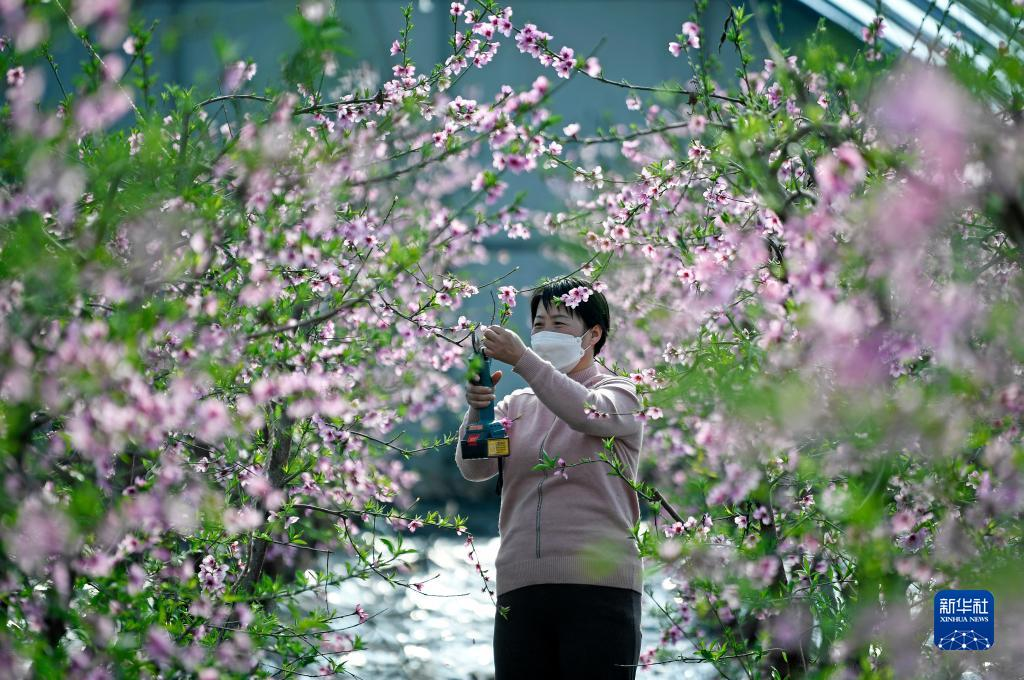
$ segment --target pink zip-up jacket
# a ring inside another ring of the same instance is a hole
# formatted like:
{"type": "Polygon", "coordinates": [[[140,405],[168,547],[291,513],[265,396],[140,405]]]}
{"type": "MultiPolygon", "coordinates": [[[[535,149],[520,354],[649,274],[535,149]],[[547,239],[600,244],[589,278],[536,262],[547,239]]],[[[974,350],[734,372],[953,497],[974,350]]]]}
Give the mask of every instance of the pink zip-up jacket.
{"type": "MultiPolygon", "coordinates": [[[[614,374],[596,363],[567,375],[528,348],[513,368],[530,386],[512,392],[495,405],[495,419],[509,418],[510,455],[504,460],[499,523],[500,544],[495,566],[497,595],[528,585],[547,583],[574,583],[619,587],[642,592],[643,564],[630,530],[640,520],[638,494],[597,457],[604,449],[603,438],[614,437],[612,453],[620,459],[634,482],[643,440],[643,421],[633,417],[641,405],[632,380],[614,374]],[[563,458],[568,466],[588,457],[596,462],[566,468],[567,479],[554,475],[552,470],[534,471],[542,450],[553,459],[563,458]],[[588,418],[583,409],[586,402],[600,412],[613,414],[608,417],[588,418]]],[[[463,460],[461,442],[469,423],[478,421],[477,410],[469,408],[460,428],[455,458],[464,479],[481,482],[498,475],[497,459],[463,460]]]]}

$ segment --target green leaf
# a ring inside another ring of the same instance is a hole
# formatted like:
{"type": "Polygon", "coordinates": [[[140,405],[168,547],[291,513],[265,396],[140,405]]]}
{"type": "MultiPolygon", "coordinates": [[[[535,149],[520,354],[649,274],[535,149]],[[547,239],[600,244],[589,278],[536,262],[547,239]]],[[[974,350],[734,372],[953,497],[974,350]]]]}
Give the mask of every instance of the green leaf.
{"type": "Polygon", "coordinates": [[[104,501],[101,493],[93,484],[86,482],[79,485],[72,490],[69,506],[69,513],[83,532],[88,532],[93,530],[104,513],[104,501]]]}
{"type": "Polygon", "coordinates": [[[557,459],[551,457],[546,454],[546,452],[542,451],[541,456],[542,462],[535,465],[530,469],[540,471],[552,469],[557,465],[557,459]]]}

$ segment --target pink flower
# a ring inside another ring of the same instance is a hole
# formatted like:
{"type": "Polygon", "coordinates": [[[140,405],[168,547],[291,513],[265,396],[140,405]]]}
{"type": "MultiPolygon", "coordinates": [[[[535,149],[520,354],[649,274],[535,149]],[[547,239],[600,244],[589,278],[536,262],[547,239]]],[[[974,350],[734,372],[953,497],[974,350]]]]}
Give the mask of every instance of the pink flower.
{"type": "MultiPolygon", "coordinates": [[[[264,523],[264,513],[257,509],[251,506],[246,506],[238,509],[231,509],[224,513],[223,519],[226,530],[232,534],[257,528],[264,523]]],[[[297,521],[297,517],[293,518],[289,518],[289,522],[293,519],[297,521]]]]}
{"type": "Polygon", "coordinates": [[[526,24],[521,31],[517,34],[516,39],[517,46],[522,53],[527,53],[535,57],[539,55],[539,46],[537,42],[536,26],[532,24],[526,24]]]}
{"type": "Polygon", "coordinates": [[[201,562],[199,570],[199,580],[202,588],[213,595],[217,595],[223,592],[225,587],[224,585],[225,577],[229,567],[225,564],[218,564],[213,556],[208,554],[201,562]]]}
{"type": "Polygon", "coordinates": [[[697,114],[692,116],[691,117],[688,122],[688,130],[692,136],[700,136],[706,130],[707,120],[705,116],[697,114]]]}
{"type": "Polygon", "coordinates": [[[227,432],[231,424],[229,413],[224,403],[214,399],[209,399],[201,403],[196,410],[197,432],[198,436],[207,441],[214,442],[220,440],[227,432]]]}
{"type": "Polygon", "coordinates": [[[129,138],[130,155],[135,155],[140,150],[143,139],[143,133],[135,131],[131,134],[129,138]]]}
{"type": "Polygon", "coordinates": [[[118,560],[129,554],[137,552],[141,549],[142,545],[138,538],[132,534],[127,534],[118,545],[117,554],[118,560]]]}
{"type": "Polygon", "coordinates": [[[675,57],[679,57],[682,51],[682,45],[678,42],[673,41],[668,43],[668,49],[671,54],[675,57]]]}
{"type": "Polygon", "coordinates": [[[663,418],[663,411],[658,407],[652,406],[645,409],[645,410],[635,414],[636,419],[645,421],[648,420],[655,420],[663,418]]]}
{"type": "Polygon", "coordinates": [[[128,568],[127,590],[130,595],[135,595],[141,592],[145,584],[146,576],[145,570],[137,564],[133,564],[128,568]]]}
{"type": "Polygon", "coordinates": [[[560,298],[568,307],[573,308],[577,307],[580,303],[588,300],[590,295],[594,291],[587,287],[577,287],[564,294],[560,298]]]}
{"type": "Polygon", "coordinates": [[[819,159],[814,172],[816,181],[822,194],[826,199],[850,193],[856,185],[863,181],[866,175],[866,164],[856,146],[851,142],[844,142],[829,155],[819,159]]]}
{"type": "Polygon", "coordinates": [[[132,36],[128,36],[122,44],[122,48],[126,54],[131,55],[135,55],[137,50],[137,46],[138,42],[136,37],[132,36]]]}
{"type": "Polygon", "coordinates": [[[585,64],[585,71],[589,77],[597,77],[601,71],[600,63],[596,57],[587,57],[585,64]]]}
{"type": "Polygon", "coordinates": [[[1016,383],[1012,383],[1002,390],[999,395],[999,401],[1002,406],[1011,412],[1018,413],[1024,412],[1024,396],[1020,385],[1016,383]]]}
{"type": "Polygon", "coordinates": [[[529,164],[527,158],[519,154],[509,154],[505,159],[506,167],[513,172],[517,174],[528,168],[529,164]]]}
{"type": "Polygon", "coordinates": [[[577,135],[580,130],[580,125],[577,123],[571,123],[563,128],[563,133],[569,137],[573,137],[577,135]]]}
{"type": "Polygon", "coordinates": [[[544,75],[539,75],[531,85],[531,90],[537,93],[537,99],[539,100],[548,91],[550,84],[548,80],[544,75]]]}
{"type": "Polygon", "coordinates": [[[110,575],[118,561],[116,557],[105,552],[94,554],[76,561],[75,566],[81,571],[91,576],[103,578],[110,575]]]}
{"type": "Polygon", "coordinates": [[[221,82],[222,89],[229,94],[237,91],[241,84],[252,79],[256,72],[256,63],[249,63],[239,60],[226,67],[221,82]]]}
{"type": "Polygon", "coordinates": [[[626,106],[628,110],[639,110],[641,106],[641,103],[638,97],[634,96],[629,96],[626,100],[626,106]]]}
{"type": "Polygon", "coordinates": [[[695,163],[696,168],[701,168],[704,161],[710,157],[710,151],[695,139],[691,144],[688,150],[688,158],[695,163]]]}
{"type": "Polygon", "coordinates": [[[726,478],[708,492],[707,499],[708,505],[715,505],[726,502],[739,503],[757,486],[761,474],[755,469],[748,469],[736,463],[727,463],[725,466],[726,478]]]}
{"type": "Polygon", "coordinates": [[[700,47],[700,29],[698,25],[692,22],[684,22],[682,25],[682,35],[686,37],[686,46],[695,48],[695,49],[700,47]]]}
{"type": "Polygon", "coordinates": [[[765,209],[761,215],[762,231],[763,234],[771,234],[782,235],[782,222],[778,215],[773,211],[769,209],[765,209]]]}
{"type": "Polygon", "coordinates": [[[895,533],[901,533],[910,531],[916,525],[916,517],[910,510],[902,510],[895,514],[892,519],[892,528],[895,533]]]}
{"type": "Polygon", "coordinates": [[[489,41],[493,37],[495,29],[494,25],[488,22],[481,22],[473,25],[473,33],[480,35],[489,41]]]}
{"type": "Polygon", "coordinates": [[[176,648],[167,630],[162,627],[157,625],[153,625],[149,629],[147,634],[145,648],[147,657],[155,661],[162,666],[169,665],[176,654],[176,648]]]}
{"type": "Polygon", "coordinates": [[[767,587],[773,582],[778,572],[780,564],[779,560],[775,555],[770,555],[764,557],[748,566],[748,574],[762,587],[767,587]]]}
{"type": "Polygon", "coordinates": [[[3,534],[5,546],[16,564],[24,571],[30,573],[43,566],[50,557],[62,554],[74,547],[76,540],[73,526],[59,507],[44,502],[40,496],[34,495],[21,504],[17,522],[12,532],[3,534]]]}
{"type": "Polygon", "coordinates": [[[393,42],[390,49],[390,54],[393,56],[398,54],[402,51],[402,47],[399,41],[396,38],[393,42]]]}
{"type": "MultiPolygon", "coordinates": [[[[563,46],[559,51],[556,57],[553,61],[557,75],[562,78],[569,78],[573,69],[575,68],[575,63],[574,50],[568,47],[563,46]]],[[[544,54],[541,58],[543,64],[545,60],[548,55],[544,54]]]]}
{"type": "Polygon", "coordinates": [[[465,10],[465,4],[458,2],[452,2],[450,6],[450,14],[456,17],[461,15],[465,10]]]}
{"type": "Polygon", "coordinates": [[[674,524],[664,527],[663,531],[666,538],[670,538],[682,534],[684,530],[684,525],[680,522],[675,522],[674,524]]]}
{"type": "Polygon", "coordinates": [[[559,476],[566,480],[568,479],[566,469],[566,461],[560,457],[557,461],[557,466],[552,473],[556,476],[559,476]]]}
{"type": "Polygon", "coordinates": [[[503,18],[497,18],[496,29],[501,33],[507,37],[511,36],[511,32],[513,29],[513,25],[509,19],[503,18]]]}
{"type": "Polygon", "coordinates": [[[928,534],[928,530],[922,527],[922,528],[915,532],[909,533],[898,542],[905,549],[911,552],[915,552],[923,546],[928,534]]]}
{"type": "Polygon", "coordinates": [[[885,27],[884,18],[877,15],[867,27],[862,28],[862,37],[867,44],[872,45],[876,44],[876,41],[884,36],[885,27]]]}
{"type": "Polygon", "coordinates": [[[506,232],[509,238],[516,239],[526,239],[530,238],[530,231],[521,222],[517,222],[509,225],[505,225],[506,232]]]}
{"type": "Polygon", "coordinates": [[[19,87],[23,84],[25,77],[25,71],[23,66],[18,66],[8,70],[6,74],[7,82],[8,85],[14,87],[19,87]]]}
{"type": "Polygon", "coordinates": [[[417,519],[415,519],[409,522],[408,528],[410,532],[415,532],[416,529],[423,526],[423,522],[417,519]]]}
{"type": "Polygon", "coordinates": [[[510,309],[516,307],[516,296],[518,292],[514,286],[501,286],[499,289],[499,299],[503,302],[509,305],[510,309]]]}
{"type": "Polygon", "coordinates": [[[355,613],[358,615],[360,624],[365,622],[369,618],[367,613],[361,606],[358,602],[355,608],[355,613]]]}
{"type": "Polygon", "coordinates": [[[489,17],[489,21],[494,25],[496,30],[509,38],[514,27],[510,19],[513,12],[512,7],[505,7],[501,15],[500,16],[492,15],[489,17]]]}

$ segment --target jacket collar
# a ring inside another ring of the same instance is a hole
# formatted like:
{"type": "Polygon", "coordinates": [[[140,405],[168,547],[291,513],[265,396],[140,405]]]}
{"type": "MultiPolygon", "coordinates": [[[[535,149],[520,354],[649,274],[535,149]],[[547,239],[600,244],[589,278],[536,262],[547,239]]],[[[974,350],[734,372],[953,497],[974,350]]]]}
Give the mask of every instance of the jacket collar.
{"type": "Polygon", "coordinates": [[[600,373],[600,365],[595,361],[593,361],[590,366],[567,374],[570,378],[581,384],[585,384],[600,373]]]}

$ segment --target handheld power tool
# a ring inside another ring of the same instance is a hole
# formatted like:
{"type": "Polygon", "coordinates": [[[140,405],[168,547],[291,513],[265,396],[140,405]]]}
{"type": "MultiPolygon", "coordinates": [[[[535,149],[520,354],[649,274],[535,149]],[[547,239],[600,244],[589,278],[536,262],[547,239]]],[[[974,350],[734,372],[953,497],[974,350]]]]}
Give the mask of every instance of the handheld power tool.
{"type": "MultiPolygon", "coordinates": [[[[488,405],[478,411],[480,421],[468,425],[461,443],[462,455],[464,459],[482,459],[497,458],[499,462],[499,473],[502,459],[510,455],[510,446],[508,434],[502,424],[494,420],[494,399],[488,405]]],[[[472,342],[474,351],[469,370],[474,371],[474,366],[482,366],[472,381],[473,384],[493,387],[490,359],[482,349],[482,340],[481,329],[479,325],[472,333],[472,342]]]]}

